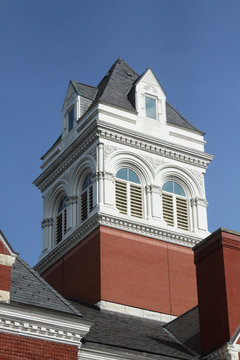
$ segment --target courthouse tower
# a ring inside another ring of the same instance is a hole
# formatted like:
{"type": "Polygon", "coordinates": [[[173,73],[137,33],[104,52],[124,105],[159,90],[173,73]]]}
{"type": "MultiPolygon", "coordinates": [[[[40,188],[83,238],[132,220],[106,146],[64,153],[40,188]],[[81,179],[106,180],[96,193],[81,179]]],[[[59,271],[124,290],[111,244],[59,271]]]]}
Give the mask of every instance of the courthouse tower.
{"type": "Polygon", "coordinates": [[[119,58],[96,87],[70,80],[62,111],[62,134],[42,158],[42,173],[33,183],[41,190],[43,198],[43,247],[36,269],[51,285],[65,297],[72,297],[113,310],[165,316],[178,315],[197,304],[195,272],[191,248],[208,235],[204,174],[213,156],[204,152],[204,133],[193,126],[176,111],[166,100],[166,96],[158,80],[149,67],[140,77],[126,62],[119,58]]]}

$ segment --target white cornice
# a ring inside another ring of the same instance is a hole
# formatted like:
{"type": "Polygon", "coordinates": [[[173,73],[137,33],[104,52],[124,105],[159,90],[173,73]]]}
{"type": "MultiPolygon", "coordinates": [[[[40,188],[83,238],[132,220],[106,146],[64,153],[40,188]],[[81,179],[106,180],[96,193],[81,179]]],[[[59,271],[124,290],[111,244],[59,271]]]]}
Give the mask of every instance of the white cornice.
{"type": "Polygon", "coordinates": [[[98,120],[97,122],[91,123],[87,129],[61,154],[57,158],[54,163],[49,166],[33,183],[42,191],[43,191],[52,183],[92,144],[98,139],[106,139],[135,148],[140,149],[155,154],[206,169],[213,158],[213,155],[164,141],[138,133],[132,133],[132,131],[122,128],[110,125],[98,120]]]}
{"type": "Polygon", "coordinates": [[[100,348],[98,344],[92,344],[92,342],[90,347],[87,342],[86,346],[85,344],[81,347],[80,352],[80,359],[85,360],[136,360],[140,359],[145,360],[151,358],[156,358],[156,356],[159,360],[159,355],[157,354],[149,354],[145,352],[141,352],[127,349],[126,347],[123,351],[123,349],[119,349],[114,351],[111,346],[102,345],[106,348],[105,349],[101,348],[100,348]],[[93,346],[96,345],[96,347],[93,346]]]}
{"type": "Polygon", "coordinates": [[[78,159],[81,154],[97,139],[96,128],[96,124],[92,124],[91,128],[83,134],[72,143],[47,169],[43,171],[41,175],[34,180],[33,184],[39,188],[42,192],[52,183],[77,159],[78,159]]]}
{"type": "Polygon", "coordinates": [[[14,334],[40,338],[46,340],[64,343],[71,345],[80,346],[81,344],[81,338],[90,330],[90,324],[78,317],[71,316],[65,317],[62,315],[56,315],[47,310],[39,311],[27,308],[25,309],[16,306],[0,304],[0,331],[14,334]]]}
{"type": "Polygon", "coordinates": [[[115,125],[113,126],[108,123],[98,120],[98,136],[109,140],[136,148],[165,157],[170,158],[202,168],[206,169],[207,167],[214,157],[213,155],[190,148],[182,146],[152,137],[136,132],[134,133],[130,130],[121,128],[115,125]]]}
{"type": "Polygon", "coordinates": [[[118,216],[101,213],[97,213],[79,227],[64,240],[57,245],[53,250],[47,254],[35,265],[34,269],[40,273],[41,273],[54,263],[78,243],[84,239],[89,234],[100,225],[122,230],[136,234],[141,235],[171,243],[188,247],[192,247],[199,243],[202,239],[202,238],[197,237],[190,233],[185,234],[163,229],[157,226],[150,225],[142,219],[138,221],[138,220],[128,218],[124,219],[118,216]]]}

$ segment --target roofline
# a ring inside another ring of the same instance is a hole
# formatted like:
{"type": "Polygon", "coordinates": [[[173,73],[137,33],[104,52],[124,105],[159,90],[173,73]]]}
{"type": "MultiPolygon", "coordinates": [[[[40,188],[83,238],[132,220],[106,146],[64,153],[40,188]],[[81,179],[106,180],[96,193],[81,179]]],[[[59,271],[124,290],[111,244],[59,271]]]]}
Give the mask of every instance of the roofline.
{"type": "Polygon", "coordinates": [[[13,256],[17,256],[18,254],[18,253],[14,251],[12,247],[6,238],[1,229],[0,230],[0,240],[2,240],[7,249],[10,253],[13,256]]]}
{"type": "Polygon", "coordinates": [[[147,72],[148,71],[150,70],[154,76],[162,90],[165,96],[166,96],[166,94],[161,84],[153,71],[151,67],[148,67],[133,83],[132,87],[137,85],[147,72]]]}
{"type": "MultiPolygon", "coordinates": [[[[195,129],[188,129],[193,131],[194,130],[202,135],[205,135],[206,133],[201,131],[201,130],[198,129],[193,125],[181,114],[168,102],[166,101],[167,104],[181,117],[191,126],[195,129]]],[[[184,126],[177,125],[176,126],[182,127],[184,126]]],[[[169,122],[169,124],[176,125],[174,124],[173,124],[169,122]]]]}

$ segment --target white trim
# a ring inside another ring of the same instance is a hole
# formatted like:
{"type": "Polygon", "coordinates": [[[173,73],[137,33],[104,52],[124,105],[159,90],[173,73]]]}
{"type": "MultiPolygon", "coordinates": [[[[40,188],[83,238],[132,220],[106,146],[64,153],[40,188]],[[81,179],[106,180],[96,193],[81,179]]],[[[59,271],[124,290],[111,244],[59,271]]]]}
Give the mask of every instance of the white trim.
{"type": "Polygon", "coordinates": [[[0,263],[1,265],[12,266],[14,264],[16,257],[10,255],[2,254],[0,252],[0,263]]]}
{"type": "Polygon", "coordinates": [[[143,318],[155,320],[163,322],[169,322],[175,319],[176,317],[177,316],[162,313],[143,309],[135,307],[119,304],[107,301],[101,300],[96,304],[100,309],[105,310],[116,312],[128,315],[130,315],[143,318]]]}
{"type": "Polygon", "coordinates": [[[99,212],[87,220],[70,234],[66,239],[62,241],[54,248],[46,254],[42,253],[39,261],[33,268],[40,273],[40,274],[48,268],[88,235],[100,225],[103,225],[108,227],[126,231],[171,243],[184,246],[191,248],[197,244],[208,235],[208,231],[202,234],[202,238],[197,236],[192,233],[185,231],[186,234],[183,234],[184,230],[180,231],[161,228],[161,224],[154,225],[150,224],[148,220],[134,218],[121,214],[121,216],[111,215],[99,212]]]}
{"type": "Polygon", "coordinates": [[[10,297],[10,293],[9,291],[1,290],[0,291],[0,302],[7,303],[9,303],[10,297]]]}
{"type": "Polygon", "coordinates": [[[57,315],[48,310],[44,310],[40,311],[36,309],[32,310],[28,307],[28,309],[16,308],[16,306],[0,304],[0,331],[15,334],[28,336],[68,344],[70,345],[81,346],[81,338],[90,330],[90,324],[79,317],[72,315],[67,315],[63,313],[57,315]]]}
{"type": "Polygon", "coordinates": [[[140,359],[145,360],[147,359],[146,355],[148,354],[143,352],[137,354],[131,353],[127,348],[123,350],[118,350],[118,353],[113,351],[109,349],[105,350],[97,348],[88,347],[87,345],[83,345],[80,350],[79,354],[79,358],[82,360],[135,360],[140,359]]]}
{"type": "Polygon", "coordinates": [[[148,136],[144,136],[143,134],[137,132],[133,135],[132,131],[124,129],[115,125],[113,127],[101,120],[97,120],[97,125],[94,123],[89,126],[81,135],[75,144],[75,141],[56,158],[55,162],[44,171],[33,183],[42,191],[43,191],[63,173],[97,138],[104,139],[110,139],[111,141],[146,151],[148,153],[153,153],[168,158],[174,159],[181,162],[190,164],[202,168],[206,169],[213,158],[213,156],[204,152],[175,144],[162,140],[148,136]],[[61,164],[59,169],[60,162],[61,164]]]}

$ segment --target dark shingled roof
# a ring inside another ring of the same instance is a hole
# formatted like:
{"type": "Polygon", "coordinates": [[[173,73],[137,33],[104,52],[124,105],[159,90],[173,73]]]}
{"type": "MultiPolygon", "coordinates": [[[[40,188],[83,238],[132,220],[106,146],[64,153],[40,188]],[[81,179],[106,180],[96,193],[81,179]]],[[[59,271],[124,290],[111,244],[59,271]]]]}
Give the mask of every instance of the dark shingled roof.
{"type": "Polygon", "coordinates": [[[73,80],[71,80],[71,82],[75,89],[78,95],[82,96],[93,101],[96,96],[98,91],[99,90],[95,87],[94,87],[77,82],[73,80]]]}
{"type": "Polygon", "coordinates": [[[97,307],[89,306],[72,301],[72,303],[82,314],[85,319],[94,323],[91,328],[89,333],[83,339],[85,344],[90,346],[96,344],[103,347],[109,346],[117,351],[133,351],[141,352],[141,355],[149,358],[157,356],[158,359],[174,358],[179,359],[195,359],[195,356],[174,337],[169,331],[162,327],[162,323],[161,322],[107,311],[99,310],[97,307]]]}
{"type": "Polygon", "coordinates": [[[76,315],[81,316],[80,312],[74,307],[51,287],[38,273],[31,268],[18,256],[15,262],[12,267],[11,276],[10,303],[17,303],[55,310],[67,313],[76,315]]]}
{"type": "MultiPolygon", "coordinates": [[[[118,58],[104,77],[100,82],[97,87],[93,87],[71,80],[72,83],[75,89],[78,94],[93,101],[93,105],[99,101],[131,111],[136,111],[135,106],[135,85],[142,76],[143,74],[139,76],[122,58],[118,58]]],[[[166,104],[167,120],[168,123],[205,134],[192,125],[169,104],[166,104]]]]}
{"type": "Polygon", "coordinates": [[[193,351],[199,354],[201,353],[200,340],[199,316],[199,310],[197,306],[192,309],[188,311],[174,320],[164,326],[168,331],[172,334],[182,343],[193,351]]]}

